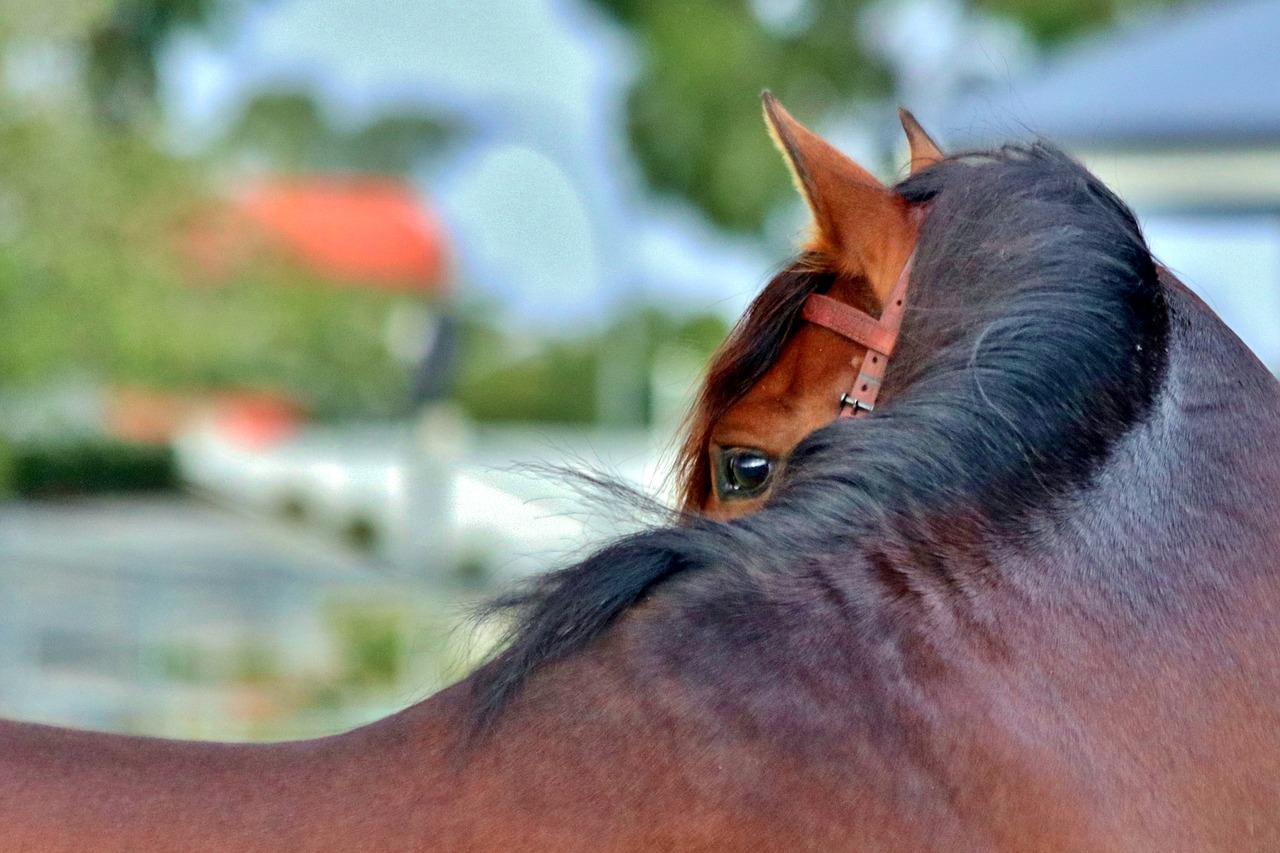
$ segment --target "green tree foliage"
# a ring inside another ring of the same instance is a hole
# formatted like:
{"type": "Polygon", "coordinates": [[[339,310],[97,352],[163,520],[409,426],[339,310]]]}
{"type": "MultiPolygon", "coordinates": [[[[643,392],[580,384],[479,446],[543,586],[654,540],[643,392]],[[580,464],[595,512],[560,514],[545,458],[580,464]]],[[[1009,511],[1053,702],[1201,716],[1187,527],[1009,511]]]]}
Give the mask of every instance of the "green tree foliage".
{"type": "MultiPolygon", "coordinates": [[[[186,225],[217,205],[209,180],[211,160],[182,161],[164,152],[152,139],[150,119],[154,114],[155,62],[164,40],[179,26],[210,25],[237,0],[154,0],[96,5],[78,0],[52,0],[0,9],[0,69],[8,70],[35,56],[37,72],[52,58],[75,73],[49,79],[27,72],[25,83],[0,77],[0,388],[40,386],[70,376],[181,391],[235,388],[281,389],[320,415],[372,415],[403,411],[407,403],[407,377],[385,346],[385,323],[395,296],[370,289],[321,283],[280,259],[262,257],[237,268],[231,277],[209,282],[182,252],[186,225]]],[[[415,144],[443,133],[436,124],[416,135],[413,116],[386,120],[354,132],[347,141],[355,151],[367,142],[372,158],[404,165],[415,144]]]]}
{"type": "MultiPolygon", "coordinates": [[[[480,420],[513,420],[588,424],[597,421],[600,369],[607,349],[620,335],[629,332],[643,336],[643,362],[633,374],[647,378],[661,349],[678,346],[700,360],[709,357],[728,331],[723,320],[711,314],[678,320],[650,307],[629,312],[604,331],[567,340],[550,338],[537,342],[531,351],[513,352],[511,342],[500,331],[479,321],[484,311],[470,311],[456,395],[470,416],[480,420]]],[[[647,402],[643,415],[647,420],[652,414],[652,400],[647,399],[648,389],[644,389],[647,402]]]]}
{"type": "MultiPolygon", "coordinates": [[[[342,287],[316,281],[283,261],[263,258],[224,280],[206,281],[182,254],[182,226],[212,203],[202,177],[205,163],[177,161],[139,137],[75,119],[76,110],[33,116],[10,108],[0,127],[0,387],[35,386],[75,373],[109,382],[171,389],[254,388],[285,390],[322,418],[402,413],[407,403],[407,377],[385,347],[385,322],[396,296],[370,289],[342,287]]],[[[597,417],[596,385],[601,355],[621,328],[567,340],[516,341],[484,320],[489,312],[476,310],[466,324],[457,393],[466,410],[479,419],[589,423],[597,417]]],[[[619,323],[639,325],[649,361],[658,347],[675,343],[707,355],[724,335],[724,324],[713,317],[678,322],[653,311],[635,311],[619,323]]]]}
{"type": "Polygon", "coordinates": [[[851,13],[857,5],[846,2],[814,3],[814,19],[801,33],[776,32],[760,24],[744,2],[689,3],[678,0],[592,0],[621,21],[639,42],[642,67],[628,95],[629,133],[647,177],[657,189],[688,196],[720,224],[739,229],[757,230],[788,184],[762,129],[758,93],[769,86],[800,115],[818,115],[852,93],[879,94],[888,91],[890,80],[853,36],[851,13]]]}
{"type": "MultiPolygon", "coordinates": [[[[590,0],[627,28],[640,47],[640,68],[628,98],[628,131],[644,172],[655,189],[687,197],[721,225],[738,230],[759,231],[769,210],[789,193],[786,176],[761,128],[758,92],[770,87],[797,116],[818,117],[852,102],[888,96],[894,87],[890,71],[868,48],[859,32],[859,20],[871,0],[728,0],[700,3],[683,0],[590,0]]],[[[1048,46],[1115,22],[1119,17],[1169,0],[976,0],[974,7],[1021,22],[1038,42],[1048,46]]]]}
{"type": "Polygon", "coordinates": [[[179,28],[211,27],[248,0],[120,0],[91,25],[85,37],[84,82],[98,119],[109,125],[126,126],[154,118],[158,81],[157,60],[166,41],[179,28]]]}
{"type": "Polygon", "coordinates": [[[15,454],[14,449],[8,440],[0,435],[0,501],[10,497],[16,489],[15,478],[15,454]]]}
{"type": "Polygon", "coordinates": [[[976,0],[974,7],[994,13],[1019,22],[1039,45],[1050,47],[1098,30],[1127,17],[1156,6],[1170,4],[1171,0],[976,0]]]}
{"type": "Polygon", "coordinates": [[[265,257],[249,263],[227,280],[206,281],[182,254],[183,225],[212,205],[197,164],[175,161],[135,135],[101,130],[96,125],[36,116],[0,122],[0,386],[35,385],[70,374],[87,374],[108,382],[177,389],[246,388],[284,389],[320,414],[386,413],[404,407],[407,380],[384,346],[385,322],[395,296],[367,288],[339,287],[318,280],[280,260],[265,257]]]}
{"type": "Polygon", "coordinates": [[[154,315],[175,269],[168,247],[183,199],[192,199],[190,175],[134,137],[103,133],[91,125],[62,116],[26,115],[10,113],[0,124],[0,310],[0,382],[26,384],[83,367],[113,373],[124,367],[122,345],[132,329],[154,315]]]}
{"type": "Polygon", "coordinates": [[[246,152],[261,159],[279,172],[344,171],[409,176],[421,167],[437,162],[463,132],[460,121],[411,107],[388,113],[353,128],[333,123],[309,93],[291,90],[260,92],[245,105],[238,120],[221,144],[227,153],[246,152]]]}
{"type": "MultiPolygon", "coordinates": [[[[334,126],[307,95],[269,92],[250,103],[226,148],[205,159],[183,160],[166,153],[152,138],[157,57],[165,40],[177,27],[214,25],[230,4],[252,0],[148,0],[118,4],[51,0],[0,12],[0,61],[44,39],[72,72],[71,82],[22,95],[0,78],[0,388],[41,386],[69,376],[180,391],[235,388],[283,390],[322,417],[368,416],[405,411],[408,378],[385,346],[386,319],[397,297],[377,290],[320,283],[282,259],[261,257],[212,282],[182,253],[185,227],[217,203],[211,180],[216,158],[248,150],[280,170],[339,169],[407,174],[437,155],[460,131],[450,118],[410,111],[375,118],[363,126],[334,126]]],[[[642,337],[645,363],[672,342],[706,355],[720,341],[725,327],[715,319],[681,322],[638,309],[609,331],[567,340],[513,340],[477,311],[464,339],[457,396],[471,413],[481,419],[592,422],[598,417],[596,392],[603,352],[621,332],[642,337]]]]}

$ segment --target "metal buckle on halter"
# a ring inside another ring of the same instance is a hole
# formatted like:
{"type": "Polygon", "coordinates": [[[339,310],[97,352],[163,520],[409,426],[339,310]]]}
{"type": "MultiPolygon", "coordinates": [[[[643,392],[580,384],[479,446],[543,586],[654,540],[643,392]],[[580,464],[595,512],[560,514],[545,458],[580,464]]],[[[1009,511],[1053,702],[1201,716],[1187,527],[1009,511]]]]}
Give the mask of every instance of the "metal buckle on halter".
{"type": "Polygon", "coordinates": [[[852,397],[846,392],[841,394],[840,399],[840,403],[842,408],[847,406],[852,408],[856,411],[861,410],[869,413],[874,410],[874,404],[865,402],[859,399],[852,397]]]}

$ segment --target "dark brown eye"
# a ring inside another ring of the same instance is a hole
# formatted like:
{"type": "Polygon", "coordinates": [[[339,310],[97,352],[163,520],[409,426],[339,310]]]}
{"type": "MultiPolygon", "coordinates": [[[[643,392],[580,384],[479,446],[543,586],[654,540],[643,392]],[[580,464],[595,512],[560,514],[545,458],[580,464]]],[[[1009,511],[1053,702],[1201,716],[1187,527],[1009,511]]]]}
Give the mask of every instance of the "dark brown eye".
{"type": "Polygon", "coordinates": [[[759,450],[747,448],[730,448],[719,451],[717,462],[717,491],[722,499],[750,498],[759,495],[768,484],[774,465],[773,459],[759,450]]]}

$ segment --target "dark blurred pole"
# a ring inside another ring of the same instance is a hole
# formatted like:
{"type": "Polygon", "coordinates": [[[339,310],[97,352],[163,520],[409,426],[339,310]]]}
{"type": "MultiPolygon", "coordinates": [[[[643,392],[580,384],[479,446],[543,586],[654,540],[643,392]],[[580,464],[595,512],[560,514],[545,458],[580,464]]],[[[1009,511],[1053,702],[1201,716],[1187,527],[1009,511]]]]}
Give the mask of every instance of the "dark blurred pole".
{"type": "Polygon", "coordinates": [[[442,401],[449,395],[458,363],[459,323],[454,313],[446,307],[433,314],[433,328],[428,331],[429,340],[423,348],[423,353],[413,371],[411,395],[415,409],[442,401]]]}
{"type": "Polygon", "coordinates": [[[415,412],[412,440],[404,477],[404,517],[401,522],[404,537],[394,558],[400,567],[413,575],[438,579],[452,573],[457,559],[457,545],[454,534],[457,509],[454,503],[458,470],[466,448],[469,430],[465,417],[449,397],[458,361],[459,322],[450,305],[437,305],[425,332],[428,337],[413,373],[412,396],[415,412]]]}

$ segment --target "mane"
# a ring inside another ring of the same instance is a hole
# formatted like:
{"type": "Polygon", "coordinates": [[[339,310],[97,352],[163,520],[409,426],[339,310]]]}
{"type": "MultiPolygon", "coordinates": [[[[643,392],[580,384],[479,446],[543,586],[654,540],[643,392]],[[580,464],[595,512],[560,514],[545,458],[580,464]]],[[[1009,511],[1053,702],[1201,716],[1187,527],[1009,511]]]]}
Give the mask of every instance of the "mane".
{"type": "MultiPolygon", "coordinates": [[[[886,375],[882,403],[868,419],[837,421],[804,439],[786,463],[770,501],[757,512],[726,523],[690,516],[682,524],[635,534],[496,603],[515,617],[503,651],[473,676],[476,723],[487,726],[539,667],[573,654],[603,634],[636,602],[669,589],[674,596],[692,595],[693,586],[667,583],[676,576],[748,572],[758,577],[802,574],[816,564],[849,565],[851,553],[867,555],[871,604],[895,601],[919,586],[915,571],[960,589],[965,560],[947,561],[960,531],[966,541],[1005,542],[1035,535],[1038,522],[1068,510],[1069,498],[1087,487],[1118,439],[1148,416],[1166,371],[1169,317],[1155,265],[1130,210],[1079,164],[1050,145],[1039,143],[950,158],[899,183],[894,190],[913,203],[932,203],[920,233],[899,347],[886,375]],[[866,548],[928,557],[887,563],[866,548]]],[[[726,389],[704,396],[700,419],[765,371],[791,332],[799,302],[823,281],[802,264],[773,279],[714,365],[726,389]]]]}

